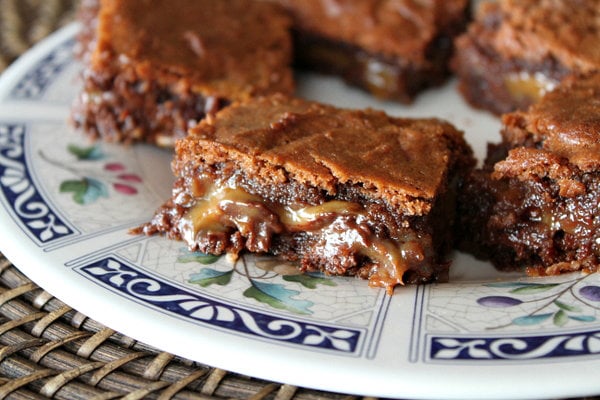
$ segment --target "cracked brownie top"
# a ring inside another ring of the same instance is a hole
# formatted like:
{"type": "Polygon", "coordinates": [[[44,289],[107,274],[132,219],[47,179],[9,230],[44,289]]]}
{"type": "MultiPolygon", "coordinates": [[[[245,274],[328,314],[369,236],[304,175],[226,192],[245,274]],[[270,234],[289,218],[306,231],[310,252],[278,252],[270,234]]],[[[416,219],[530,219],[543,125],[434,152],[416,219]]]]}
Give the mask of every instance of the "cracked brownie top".
{"type": "Polygon", "coordinates": [[[582,77],[571,77],[565,80],[558,88],[544,96],[540,102],[531,106],[528,111],[508,114],[503,117],[505,128],[503,132],[504,139],[513,146],[527,144],[537,147],[544,151],[567,160],[581,170],[586,172],[597,171],[600,167],[600,73],[595,73],[582,77]]]}
{"type": "Polygon", "coordinates": [[[291,39],[289,33],[290,19],[279,6],[265,2],[241,0],[215,1],[181,0],[176,5],[168,1],[145,1],[101,0],[98,24],[98,45],[92,57],[92,64],[95,69],[100,69],[115,56],[122,62],[135,65],[138,74],[154,72],[159,80],[166,80],[170,77],[185,76],[189,83],[209,94],[239,98],[241,93],[256,94],[280,91],[291,93],[293,86],[291,67],[291,39]]]}
{"type": "Polygon", "coordinates": [[[422,215],[429,211],[435,198],[444,187],[450,168],[460,164],[467,165],[472,163],[472,154],[461,133],[449,123],[434,119],[411,119],[393,118],[379,111],[338,109],[328,105],[282,96],[273,96],[248,102],[235,104],[221,111],[216,118],[207,118],[190,131],[190,135],[178,143],[176,160],[174,165],[176,174],[197,158],[208,164],[229,163],[240,165],[257,180],[272,183],[281,183],[291,179],[320,188],[334,196],[340,185],[353,185],[370,197],[382,198],[409,215],[422,215]]]}
{"type": "Polygon", "coordinates": [[[541,61],[551,56],[569,68],[584,72],[598,69],[600,65],[600,48],[597,44],[600,40],[600,0],[501,0],[503,1],[484,3],[478,13],[477,20],[483,23],[471,25],[471,33],[477,36],[487,36],[486,43],[492,43],[494,49],[508,58],[525,58],[531,60],[541,61]]]}
{"type": "Polygon", "coordinates": [[[387,0],[382,1],[374,0],[355,1],[351,0],[306,0],[299,2],[292,0],[276,0],[291,10],[299,27],[304,30],[336,40],[346,42],[365,49],[372,53],[378,53],[389,56],[401,56],[408,60],[420,62],[425,61],[427,47],[444,29],[455,29],[455,25],[464,18],[467,0],[429,0],[425,1],[387,0]]]}

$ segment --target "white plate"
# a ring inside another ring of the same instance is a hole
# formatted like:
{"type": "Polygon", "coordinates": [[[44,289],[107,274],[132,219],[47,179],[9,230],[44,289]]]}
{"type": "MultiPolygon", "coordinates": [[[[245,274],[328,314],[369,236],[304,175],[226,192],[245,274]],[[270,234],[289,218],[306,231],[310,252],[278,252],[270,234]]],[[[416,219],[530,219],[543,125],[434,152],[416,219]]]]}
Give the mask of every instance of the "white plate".
{"type": "MultiPolygon", "coordinates": [[[[79,90],[78,65],[71,55],[77,25],[64,28],[21,58],[0,78],[0,249],[31,279],[71,306],[114,329],[169,352],[218,367],[261,378],[318,389],[364,395],[412,398],[495,398],[512,399],[569,397],[600,394],[600,382],[592,371],[600,369],[600,275],[567,275],[556,278],[530,280],[518,274],[498,274],[491,266],[461,254],[455,254],[450,283],[398,288],[392,297],[358,279],[296,276],[287,266],[267,258],[256,259],[249,256],[234,266],[223,257],[217,259],[188,253],[182,243],[127,234],[128,229],[146,221],[170,192],[170,152],[143,145],[128,147],[90,143],[67,123],[71,101],[79,90]]],[[[479,158],[483,155],[486,141],[497,141],[499,124],[495,118],[469,109],[455,91],[454,84],[424,93],[412,107],[378,101],[331,78],[305,75],[300,78],[300,95],[348,107],[374,107],[401,116],[436,116],[448,119],[465,131],[479,158]]]]}

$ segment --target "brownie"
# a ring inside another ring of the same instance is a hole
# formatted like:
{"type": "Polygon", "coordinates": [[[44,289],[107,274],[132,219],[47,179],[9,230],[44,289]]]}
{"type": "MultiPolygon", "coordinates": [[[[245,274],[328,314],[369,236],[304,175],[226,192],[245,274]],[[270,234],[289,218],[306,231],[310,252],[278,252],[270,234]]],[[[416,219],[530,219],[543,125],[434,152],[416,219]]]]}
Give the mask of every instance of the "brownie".
{"type": "Polygon", "coordinates": [[[74,51],[75,57],[85,63],[89,63],[89,58],[94,51],[95,40],[98,20],[97,16],[99,9],[99,0],[80,0],[75,19],[82,22],[77,36],[77,40],[75,44],[74,51]]]}
{"type": "Polygon", "coordinates": [[[448,61],[453,49],[453,38],[464,30],[469,13],[469,0],[432,0],[416,2],[412,0],[335,0],[272,0],[285,6],[294,18],[295,57],[297,66],[324,73],[342,76],[348,83],[362,88],[379,97],[409,103],[423,89],[443,83],[449,74],[448,61]]]}
{"type": "Polygon", "coordinates": [[[434,119],[414,119],[394,118],[375,110],[350,110],[280,95],[275,95],[235,103],[200,122],[185,138],[177,141],[173,169],[176,179],[172,196],[140,230],[147,234],[164,233],[170,238],[185,241],[191,250],[214,254],[228,253],[236,256],[243,251],[272,254],[297,263],[302,271],[321,271],[327,274],[357,276],[368,279],[371,286],[384,287],[391,293],[397,284],[426,282],[446,279],[449,265],[447,256],[451,245],[451,228],[455,213],[456,188],[460,179],[474,164],[473,153],[460,132],[447,122],[434,119]]]}
{"type": "Polygon", "coordinates": [[[600,72],[586,76],[566,78],[557,89],[545,95],[540,102],[533,105],[527,110],[506,114],[503,118],[502,143],[491,146],[485,165],[465,181],[460,200],[460,248],[489,259],[500,269],[525,269],[532,275],[553,275],[564,271],[581,270],[592,271],[597,269],[600,258],[600,72]]]}
{"type": "Polygon", "coordinates": [[[72,113],[74,124],[94,137],[108,141],[129,142],[142,141],[170,146],[208,113],[215,112],[228,103],[249,97],[278,92],[289,93],[293,92],[291,19],[279,5],[253,0],[179,0],[176,5],[169,1],[129,0],[87,0],[83,2],[81,15],[83,28],[80,37],[79,53],[84,65],[82,94],[76,100],[72,113]]]}
{"type": "Polygon", "coordinates": [[[552,90],[567,76],[574,73],[588,73],[600,69],[600,52],[597,47],[600,40],[600,0],[502,0],[495,2],[484,2],[477,11],[475,19],[466,32],[456,40],[456,50],[452,65],[459,80],[459,90],[471,105],[499,115],[517,110],[524,110],[547,92],[552,90]]]}

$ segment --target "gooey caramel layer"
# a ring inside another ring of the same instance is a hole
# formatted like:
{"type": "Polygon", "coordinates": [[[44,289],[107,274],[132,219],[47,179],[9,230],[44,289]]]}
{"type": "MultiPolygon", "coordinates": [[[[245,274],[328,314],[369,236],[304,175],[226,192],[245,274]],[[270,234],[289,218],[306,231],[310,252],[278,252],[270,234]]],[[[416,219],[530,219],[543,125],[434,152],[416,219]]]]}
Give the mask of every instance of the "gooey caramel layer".
{"type": "Polygon", "coordinates": [[[558,84],[558,82],[548,77],[544,74],[540,72],[533,73],[523,72],[509,74],[505,79],[505,84],[508,91],[513,98],[518,99],[527,99],[533,102],[537,102],[547,93],[555,89],[558,84]]]}
{"type": "Polygon", "coordinates": [[[259,196],[248,193],[242,188],[226,184],[207,184],[207,179],[198,179],[195,184],[193,200],[186,197],[185,204],[187,210],[178,223],[178,229],[183,240],[192,247],[202,238],[237,231],[246,239],[245,247],[252,252],[268,252],[272,236],[278,234],[309,233],[314,240],[312,250],[318,252],[321,258],[325,260],[333,258],[343,249],[368,260],[371,266],[368,278],[370,286],[386,288],[390,294],[395,286],[403,283],[403,275],[408,269],[425,261],[425,251],[415,235],[408,234],[401,240],[380,237],[375,234],[369,224],[367,213],[362,205],[354,202],[335,200],[327,201],[319,205],[299,206],[284,205],[266,201],[259,196]]]}

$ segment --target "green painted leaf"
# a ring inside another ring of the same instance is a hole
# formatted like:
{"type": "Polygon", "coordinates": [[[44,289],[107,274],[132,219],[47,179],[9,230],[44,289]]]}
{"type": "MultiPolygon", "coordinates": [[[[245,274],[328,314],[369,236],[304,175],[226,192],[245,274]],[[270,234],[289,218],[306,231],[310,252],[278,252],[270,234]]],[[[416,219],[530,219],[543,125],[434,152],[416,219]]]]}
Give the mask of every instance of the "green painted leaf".
{"type": "Polygon", "coordinates": [[[567,304],[562,302],[558,300],[555,300],[554,303],[557,306],[562,310],[572,312],[581,312],[582,310],[580,307],[572,305],[567,304]]]}
{"type": "Polygon", "coordinates": [[[570,319],[573,320],[581,322],[592,322],[596,321],[596,316],[584,315],[582,316],[569,316],[570,319]]]}
{"type": "Polygon", "coordinates": [[[206,265],[212,264],[219,260],[221,256],[217,255],[207,254],[199,252],[192,252],[184,248],[179,249],[179,255],[177,258],[177,262],[182,263],[188,263],[195,262],[206,265]]]}
{"type": "Polygon", "coordinates": [[[309,308],[314,304],[310,301],[293,299],[292,297],[298,295],[300,292],[288,289],[284,286],[280,284],[268,283],[251,280],[252,286],[245,290],[243,294],[246,297],[255,299],[260,302],[267,304],[277,309],[286,310],[298,314],[306,315],[313,313],[309,308]]]}
{"type": "Polygon", "coordinates": [[[108,190],[105,184],[98,180],[91,178],[84,178],[87,184],[87,188],[85,192],[83,198],[83,204],[88,204],[92,203],[98,199],[98,198],[103,197],[108,198],[109,196],[108,190]]]}
{"type": "Polygon", "coordinates": [[[569,319],[568,315],[563,309],[557,311],[554,315],[553,320],[554,325],[561,327],[565,325],[568,321],[569,319]]]}
{"type": "Polygon", "coordinates": [[[59,190],[62,193],[73,192],[73,200],[77,203],[83,205],[89,204],[95,202],[100,197],[108,197],[108,191],[105,185],[101,182],[95,179],[89,178],[83,178],[80,180],[68,180],[61,183],[59,190]]]}
{"type": "Polygon", "coordinates": [[[74,155],[80,160],[98,160],[104,158],[105,156],[99,146],[95,145],[96,146],[82,147],[75,145],[69,144],[67,148],[70,153],[74,155]]]}
{"type": "Polygon", "coordinates": [[[311,289],[315,289],[318,284],[329,286],[336,286],[336,283],[331,279],[323,277],[323,276],[307,274],[300,274],[296,275],[287,275],[283,276],[283,280],[290,282],[294,282],[298,283],[307,288],[311,289]]]}
{"type": "Polygon", "coordinates": [[[559,285],[557,282],[552,284],[533,284],[516,288],[510,291],[510,293],[517,294],[534,294],[547,291],[559,285]]]}
{"type": "Polygon", "coordinates": [[[87,184],[85,180],[68,180],[62,182],[58,190],[62,193],[72,192],[74,201],[79,204],[83,204],[83,199],[85,192],[87,188],[87,184]]]}
{"type": "Polygon", "coordinates": [[[227,285],[231,280],[233,273],[233,269],[228,271],[219,271],[209,268],[204,268],[198,273],[192,274],[188,282],[192,284],[196,284],[202,287],[206,287],[215,284],[222,286],[227,285]]]}
{"type": "Polygon", "coordinates": [[[516,318],[511,321],[516,325],[523,326],[525,326],[538,324],[542,322],[543,322],[548,319],[554,314],[552,313],[546,313],[544,314],[530,315],[516,318]]]}

